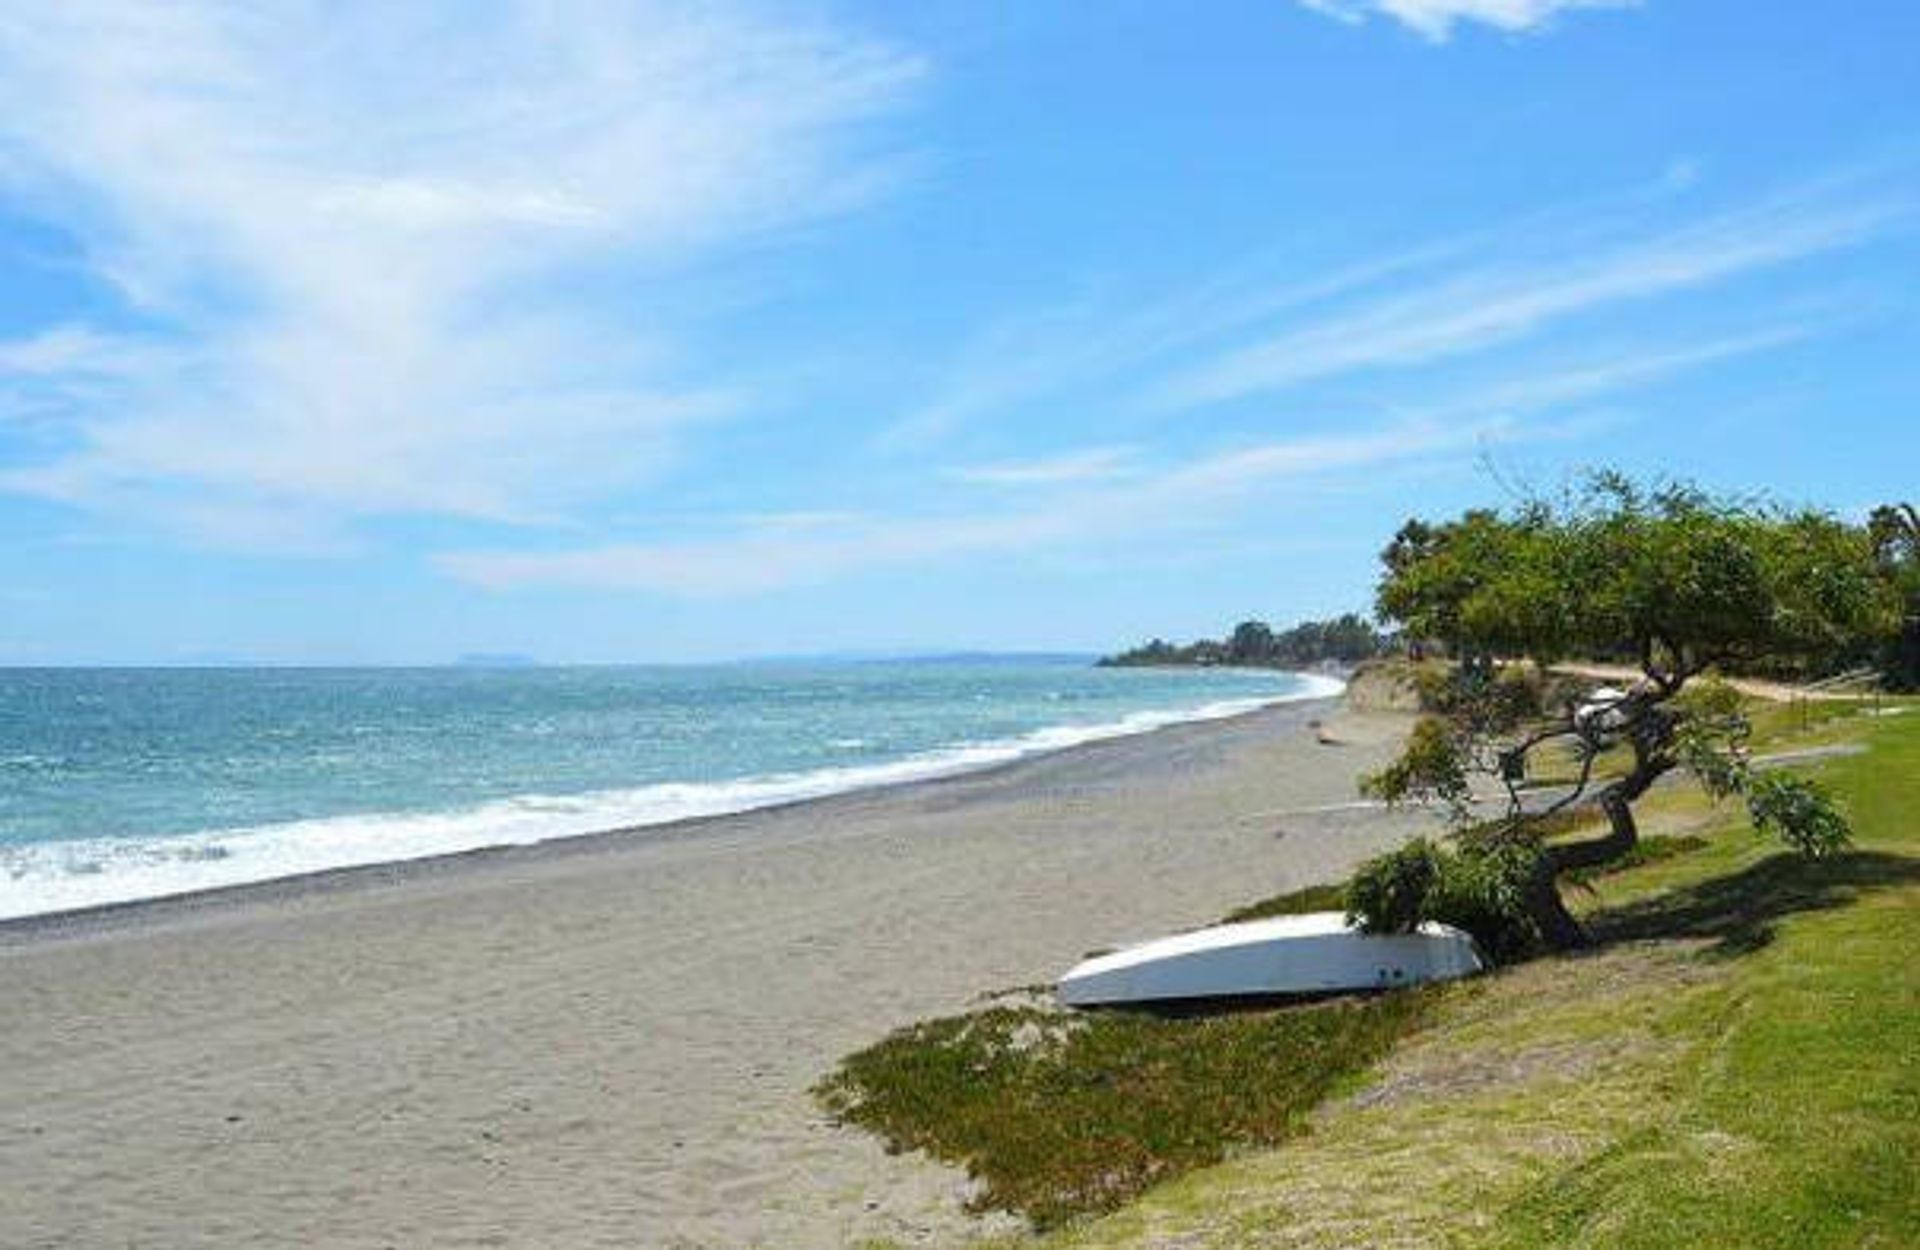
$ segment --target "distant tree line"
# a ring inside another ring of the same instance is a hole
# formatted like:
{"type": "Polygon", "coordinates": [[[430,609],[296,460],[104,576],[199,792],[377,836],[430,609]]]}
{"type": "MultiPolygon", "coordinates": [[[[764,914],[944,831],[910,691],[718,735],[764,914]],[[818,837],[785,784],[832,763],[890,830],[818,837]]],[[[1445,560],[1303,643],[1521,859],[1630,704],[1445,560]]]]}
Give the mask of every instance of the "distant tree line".
{"type": "Polygon", "coordinates": [[[1391,639],[1358,614],[1348,613],[1329,620],[1309,620],[1280,631],[1259,620],[1243,621],[1224,639],[1202,639],[1182,646],[1157,638],[1140,646],[1099,661],[1103,667],[1191,666],[1233,666],[1295,668],[1329,662],[1352,664],[1381,655],[1392,647],[1391,639]]]}

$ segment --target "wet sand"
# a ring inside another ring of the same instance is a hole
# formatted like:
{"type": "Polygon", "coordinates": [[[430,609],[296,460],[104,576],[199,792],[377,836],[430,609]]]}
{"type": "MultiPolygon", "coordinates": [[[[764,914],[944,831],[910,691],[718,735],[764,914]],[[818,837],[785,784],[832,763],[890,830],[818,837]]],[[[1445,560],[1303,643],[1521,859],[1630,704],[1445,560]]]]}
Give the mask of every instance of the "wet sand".
{"type": "Polygon", "coordinates": [[[1427,817],[1354,804],[1354,776],[1388,756],[1405,723],[1399,716],[1339,714],[1322,701],[1085,746],[986,772],[675,826],[373,868],[0,926],[0,1246],[843,1246],[871,1236],[946,1244],[977,1228],[958,1211],[963,1178],[916,1158],[889,1158],[863,1135],[824,1123],[806,1090],[841,1055],[912,1019],[963,1009],[981,992],[1049,980],[1086,950],[1209,921],[1242,902],[1343,874],[1354,862],[1428,825],[1427,817]],[[1307,725],[1331,716],[1328,746],[1307,725]]]}

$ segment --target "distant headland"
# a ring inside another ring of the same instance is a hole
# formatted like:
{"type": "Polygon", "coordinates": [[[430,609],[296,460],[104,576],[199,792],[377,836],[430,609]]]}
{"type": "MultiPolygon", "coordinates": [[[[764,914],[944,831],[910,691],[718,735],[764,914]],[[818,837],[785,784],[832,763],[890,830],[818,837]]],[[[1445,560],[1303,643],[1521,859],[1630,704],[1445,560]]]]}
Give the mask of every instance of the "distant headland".
{"type": "Polygon", "coordinates": [[[1240,623],[1223,639],[1203,639],[1182,645],[1156,638],[1140,646],[1098,660],[1101,667],[1220,666],[1298,668],[1327,664],[1351,665],[1378,656],[1391,648],[1393,639],[1353,612],[1327,620],[1308,620],[1278,631],[1264,621],[1250,620],[1240,623]]]}

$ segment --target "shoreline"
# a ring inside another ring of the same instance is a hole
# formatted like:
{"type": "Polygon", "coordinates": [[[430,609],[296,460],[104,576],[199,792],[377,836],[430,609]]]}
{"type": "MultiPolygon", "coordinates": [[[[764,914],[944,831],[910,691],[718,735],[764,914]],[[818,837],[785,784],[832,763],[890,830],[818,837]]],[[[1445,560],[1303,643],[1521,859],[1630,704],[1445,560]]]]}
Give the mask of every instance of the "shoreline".
{"type": "Polygon", "coordinates": [[[1307,725],[1332,705],[1311,700],[1089,744],[977,772],[685,823],[331,874],[19,922],[0,945],[0,977],[18,1013],[0,1039],[0,1161],[18,1197],[0,1211],[0,1244],[627,1244],[841,1246],[877,1236],[930,1245],[974,1235],[961,1175],[827,1123],[807,1091],[842,1056],[904,1024],[965,1009],[985,992],[1052,979],[1088,949],[1207,922],[1253,899],[1327,878],[1429,826],[1425,813],[1343,809],[1357,774],[1391,754],[1405,718],[1338,711],[1341,746],[1320,745],[1307,725]]]}
{"type": "MultiPolygon", "coordinates": [[[[1320,673],[1292,673],[1314,684],[1337,682],[1339,689],[1285,695],[1222,714],[1210,714],[1214,708],[1245,702],[1228,700],[1187,709],[1175,719],[1141,729],[1122,728],[1126,721],[1080,726],[1051,726],[1017,738],[963,748],[947,748],[867,767],[881,771],[925,763],[929,772],[894,779],[852,783],[845,787],[682,817],[560,833],[525,841],[491,842],[459,849],[340,864],[314,869],[0,918],[0,947],[74,931],[94,931],[120,922],[141,923],[143,910],[193,912],[228,901],[243,903],[255,895],[289,896],[448,870],[460,863],[604,839],[684,836],[720,821],[761,812],[779,812],[857,795],[880,794],[974,777],[1120,741],[1229,721],[1286,708],[1339,704],[1344,695],[1345,682],[1320,673]],[[1009,750],[1008,758],[942,767],[935,759],[964,750],[1009,750]],[[1094,735],[1062,746],[1020,750],[1020,744],[1040,734],[1081,731],[1094,735]]],[[[792,777],[748,777],[717,784],[746,786],[813,777],[814,773],[792,777]]],[[[214,830],[181,838],[230,836],[214,830]]],[[[820,772],[861,771],[861,766],[820,772]]]]}

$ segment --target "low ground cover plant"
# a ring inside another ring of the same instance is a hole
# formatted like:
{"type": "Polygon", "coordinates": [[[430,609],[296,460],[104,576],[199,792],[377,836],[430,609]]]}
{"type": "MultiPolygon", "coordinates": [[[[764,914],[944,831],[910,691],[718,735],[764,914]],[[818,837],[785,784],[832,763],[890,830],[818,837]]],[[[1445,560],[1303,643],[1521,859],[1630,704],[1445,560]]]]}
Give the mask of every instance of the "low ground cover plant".
{"type": "Polygon", "coordinates": [[[1040,1229],[1118,1207],[1159,1181],[1218,1162],[1236,1149],[1273,1145],[1301,1131],[1312,1108],[1425,1021],[1440,989],[1431,987],[1362,999],[1189,1018],[1174,1018],[1134,1012],[1069,1013],[1046,1005],[1003,1005],[910,1026],[851,1056],[815,1092],[836,1119],[873,1131],[893,1150],[918,1150],[964,1168],[977,1184],[972,1209],[1016,1211],[1040,1229]]]}

